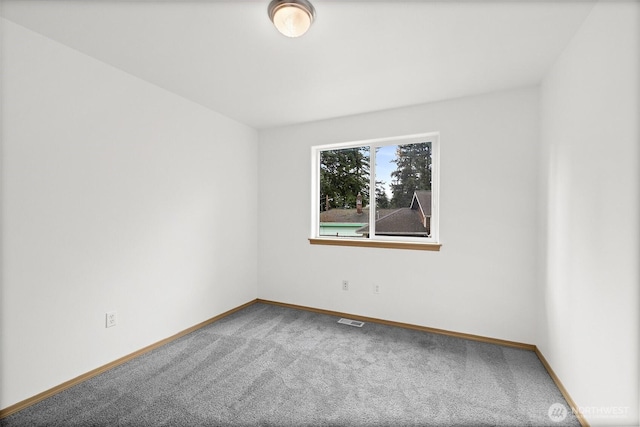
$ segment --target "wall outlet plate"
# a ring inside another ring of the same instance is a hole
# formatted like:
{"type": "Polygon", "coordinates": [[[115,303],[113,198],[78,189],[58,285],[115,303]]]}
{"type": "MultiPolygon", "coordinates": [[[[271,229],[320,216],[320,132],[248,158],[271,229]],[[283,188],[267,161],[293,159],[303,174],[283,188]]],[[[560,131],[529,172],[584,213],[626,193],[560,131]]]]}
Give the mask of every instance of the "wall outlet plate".
{"type": "Polygon", "coordinates": [[[105,327],[107,328],[111,327],[116,326],[117,322],[117,312],[115,311],[111,311],[106,313],[105,320],[105,327]]]}

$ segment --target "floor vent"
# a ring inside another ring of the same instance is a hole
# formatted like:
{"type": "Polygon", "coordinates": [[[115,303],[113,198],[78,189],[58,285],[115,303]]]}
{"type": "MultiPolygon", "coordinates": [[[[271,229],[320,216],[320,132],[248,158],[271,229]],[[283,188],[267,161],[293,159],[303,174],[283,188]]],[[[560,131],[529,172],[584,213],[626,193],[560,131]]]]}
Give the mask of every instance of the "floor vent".
{"type": "Polygon", "coordinates": [[[356,327],[362,327],[365,323],[363,322],[349,319],[341,318],[337,323],[344,324],[356,327]]]}

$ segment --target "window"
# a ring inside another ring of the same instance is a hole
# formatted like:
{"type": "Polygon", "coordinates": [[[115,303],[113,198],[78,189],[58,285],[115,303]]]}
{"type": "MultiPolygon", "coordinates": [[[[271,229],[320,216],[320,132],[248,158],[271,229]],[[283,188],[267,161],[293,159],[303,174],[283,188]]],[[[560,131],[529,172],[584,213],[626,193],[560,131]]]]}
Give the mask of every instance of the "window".
{"type": "Polygon", "coordinates": [[[321,244],[439,250],[438,221],[438,207],[439,139],[435,133],[312,147],[312,183],[313,187],[311,244],[321,244]]]}

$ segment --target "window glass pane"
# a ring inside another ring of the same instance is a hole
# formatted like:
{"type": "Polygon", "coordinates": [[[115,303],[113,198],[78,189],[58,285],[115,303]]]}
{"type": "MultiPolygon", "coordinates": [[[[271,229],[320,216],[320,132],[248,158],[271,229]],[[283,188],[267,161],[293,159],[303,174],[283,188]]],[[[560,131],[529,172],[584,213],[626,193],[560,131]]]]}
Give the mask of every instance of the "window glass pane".
{"type": "Polygon", "coordinates": [[[376,219],[375,234],[382,236],[424,237],[429,237],[431,230],[431,197],[432,146],[431,142],[421,142],[380,147],[376,149],[375,179],[376,183],[376,219]]]}
{"type": "Polygon", "coordinates": [[[320,196],[319,207],[320,211],[319,236],[348,237],[364,237],[363,228],[368,225],[369,209],[370,149],[366,146],[352,148],[329,150],[325,150],[320,153],[320,196]]]}

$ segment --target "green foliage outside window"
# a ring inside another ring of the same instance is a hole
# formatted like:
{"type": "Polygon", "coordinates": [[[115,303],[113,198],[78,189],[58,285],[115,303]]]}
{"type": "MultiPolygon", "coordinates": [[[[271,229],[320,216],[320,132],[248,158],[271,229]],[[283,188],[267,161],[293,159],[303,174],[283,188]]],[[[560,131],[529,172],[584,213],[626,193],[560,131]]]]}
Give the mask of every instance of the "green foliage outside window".
{"type": "Polygon", "coordinates": [[[328,204],[329,208],[356,208],[356,195],[361,194],[363,207],[369,204],[369,162],[370,158],[368,146],[352,148],[322,151],[320,158],[320,211],[326,210],[328,204]]]}
{"type": "Polygon", "coordinates": [[[390,202],[391,207],[396,208],[405,207],[410,205],[415,190],[431,190],[432,150],[431,143],[427,142],[413,144],[398,145],[396,152],[396,159],[392,161],[398,165],[396,169],[391,175],[393,179],[391,184],[391,188],[393,195],[390,202]]]}

